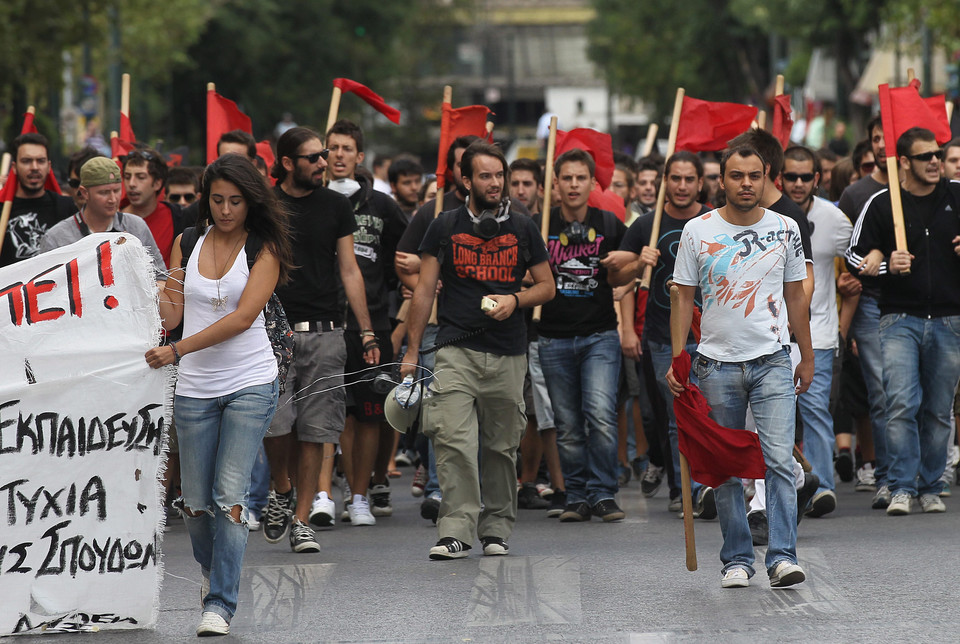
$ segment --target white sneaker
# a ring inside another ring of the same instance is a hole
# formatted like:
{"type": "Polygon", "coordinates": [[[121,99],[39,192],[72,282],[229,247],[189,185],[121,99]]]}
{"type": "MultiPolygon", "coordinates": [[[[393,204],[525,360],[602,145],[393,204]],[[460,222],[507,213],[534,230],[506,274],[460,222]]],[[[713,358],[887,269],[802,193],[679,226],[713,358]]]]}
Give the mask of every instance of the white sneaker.
{"type": "Polygon", "coordinates": [[[893,495],[889,504],[885,512],[889,515],[906,515],[910,513],[911,496],[908,492],[899,491],[893,495]]]}
{"type": "Polygon", "coordinates": [[[775,566],[770,578],[771,587],[778,588],[792,586],[805,581],[805,575],[802,569],[798,564],[794,564],[787,561],[779,561],[775,566]]]}
{"type": "Polygon", "coordinates": [[[728,570],[724,575],[721,581],[722,588],[740,588],[749,586],[749,576],[746,570],[740,567],[736,567],[728,570]]]}
{"type": "Polygon", "coordinates": [[[351,524],[355,526],[376,525],[376,520],[371,512],[367,498],[358,494],[353,496],[353,501],[348,507],[348,511],[351,524]]]}
{"type": "Polygon", "coordinates": [[[215,612],[206,611],[202,613],[201,620],[196,631],[196,635],[201,637],[206,636],[225,635],[229,634],[229,625],[224,618],[215,612]]]}
{"type": "Polygon", "coordinates": [[[946,506],[937,494],[924,494],[919,497],[919,502],[923,512],[926,513],[941,513],[946,511],[946,506]]]}
{"type": "Polygon", "coordinates": [[[874,468],[872,463],[865,463],[857,471],[856,475],[855,490],[863,492],[872,492],[876,491],[876,481],[874,468]]]}
{"type": "Polygon", "coordinates": [[[309,523],[313,526],[318,528],[327,527],[333,527],[335,520],[335,504],[329,497],[326,492],[318,492],[314,498],[308,518],[309,523]]]}
{"type": "Polygon", "coordinates": [[[248,513],[247,522],[248,530],[251,532],[255,532],[261,530],[261,523],[260,519],[256,518],[252,513],[248,513]]]}

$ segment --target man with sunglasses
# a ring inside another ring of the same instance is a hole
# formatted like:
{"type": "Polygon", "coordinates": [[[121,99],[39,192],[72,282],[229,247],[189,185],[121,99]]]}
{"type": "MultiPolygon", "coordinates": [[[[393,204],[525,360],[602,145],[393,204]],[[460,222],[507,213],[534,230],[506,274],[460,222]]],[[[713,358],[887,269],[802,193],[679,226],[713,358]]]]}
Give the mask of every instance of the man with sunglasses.
{"type": "Polygon", "coordinates": [[[834,258],[844,256],[852,231],[851,223],[838,208],[815,194],[820,176],[818,159],[810,149],[802,146],[792,146],[785,151],[782,178],[783,189],[790,199],[806,213],[811,229],[811,243],[813,255],[814,290],[811,302],[810,327],[814,353],[814,377],[808,391],[797,399],[804,430],[804,452],[820,482],[807,511],[808,516],[818,517],[832,512],[837,506],[833,470],[834,430],[829,407],[834,358],[839,347],[837,328],[845,338],[852,314],[846,301],[842,325],[836,304],[836,284],[834,276],[834,258]]]}
{"type": "Polygon", "coordinates": [[[873,249],[884,255],[879,267],[880,313],[879,331],[887,418],[886,429],[890,501],[886,509],[888,515],[910,514],[912,499],[918,496],[922,512],[944,512],[946,508],[939,497],[949,435],[953,396],[960,374],[960,189],[960,183],[941,178],[942,151],[930,130],[913,127],[902,134],[897,142],[897,153],[902,176],[901,193],[907,250],[897,250],[890,194],[886,189],[868,200],[854,233],[846,256],[853,271],[873,249]]]}
{"type": "Polygon", "coordinates": [[[141,217],[147,224],[161,252],[165,264],[169,269],[171,252],[174,240],[189,225],[180,205],[159,200],[159,196],[164,187],[167,176],[167,164],[158,151],[148,147],[141,147],[133,150],[123,158],[123,181],[128,203],[125,212],[141,217]]]}
{"type": "Polygon", "coordinates": [[[39,251],[40,241],[49,228],[78,211],[71,198],[46,189],[45,184],[51,168],[48,141],[43,135],[36,133],[25,133],[15,138],[12,145],[13,166],[6,180],[18,182],[7,228],[0,251],[0,268],[35,256],[39,251]]]}
{"type": "Polygon", "coordinates": [[[182,208],[186,208],[195,202],[199,192],[199,178],[198,174],[194,169],[186,167],[174,167],[169,170],[166,183],[166,196],[169,203],[178,205],[182,208]]]}

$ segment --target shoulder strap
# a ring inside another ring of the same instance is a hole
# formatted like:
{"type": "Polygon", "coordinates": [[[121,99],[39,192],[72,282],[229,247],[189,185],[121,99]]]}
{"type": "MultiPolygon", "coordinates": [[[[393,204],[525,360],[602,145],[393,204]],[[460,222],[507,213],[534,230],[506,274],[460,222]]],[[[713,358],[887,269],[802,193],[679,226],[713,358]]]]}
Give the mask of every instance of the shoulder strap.
{"type": "Polygon", "coordinates": [[[198,226],[191,226],[184,230],[181,237],[180,246],[182,255],[181,264],[181,268],[186,268],[189,257],[200,238],[200,232],[198,226]]]}
{"type": "Polygon", "coordinates": [[[439,247],[437,257],[438,265],[442,266],[446,248],[449,244],[456,218],[457,209],[452,211],[444,211],[439,216],[440,220],[441,232],[439,242],[439,247]]]}
{"type": "Polygon", "coordinates": [[[244,245],[247,262],[248,270],[252,268],[263,245],[262,241],[258,236],[251,232],[250,232],[244,245]]]}
{"type": "Polygon", "coordinates": [[[521,217],[529,217],[512,211],[510,213],[511,219],[517,232],[518,245],[525,264],[529,266],[532,255],[530,251],[530,244],[527,225],[521,219],[521,217]]]}

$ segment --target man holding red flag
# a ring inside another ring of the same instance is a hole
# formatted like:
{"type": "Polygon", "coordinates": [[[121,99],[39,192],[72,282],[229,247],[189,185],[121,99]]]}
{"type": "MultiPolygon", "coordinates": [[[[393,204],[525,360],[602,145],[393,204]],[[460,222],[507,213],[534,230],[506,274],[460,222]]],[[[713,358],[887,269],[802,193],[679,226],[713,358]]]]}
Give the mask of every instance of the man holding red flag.
{"type": "Polygon", "coordinates": [[[912,499],[917,496],[923,512],[944,512],[946,508],[939,497],[949,435],[952,400],[960,372],[960,184],[940,177],[942,151],[932,131],[917,127],[906,130],[897,141],[897,153],[903,177],[901,192],[907,249],[897,249],[890,193],[884,189],[869,199],[855,228],[847,254],[848,264],[857,267],[872,250],[879,250],[884,257],[876,271],[880,277],[879,322],[883,384],[887,412],[886,447],[889,464],[887,481],[891,494],[887,515],[910,514],[912,499]]]}
{"type": "Polygon", "coordinates": [[[35,131],[24,133],[15,138],[12,145],[13,165],[2,193],[1,203],[12,199],[11,213],[0,254],[0,267],[10,265],[38,254],[41,239],[49,228],[73,214],[77,209],[72,199],[52,190],[47,182],[51,174],[48,139],[35,131]]]}
{"type": "MultiPolygon", "coordinates": [[[[712,408],[711,417],[722,427],[744,428],[748,404],[752,408],[766,465],[767,508],[769,520],[769,543],[765,563],[772,587],[788,587],[806,579],[796,557],[796,502],[792,454],[796,410],[794,395],[804,393],[812,380],[814,363],[808,318],[808,304],[802,285],[806,272],[798,226],[792,219],[760,207],[766,187],[766,163],[752,147],[738,146],[725,152],[721,161],[721,186],[726,194],[726,206],[689,221],[682,232],[673,278],[679,289],[679,303],[674,312],[678,328],[688,329],[692,321],[695,293],[699,286],[703,301],[702,334],[693,368],[701,391],[712,408]],[[789,322],[801,351],[801,360],[794,374],[782,331],[789,322]]],[[[745,587],[754,573],[754,553],[740,478],[730,478],[716,489],[717,506],[724,541],[721,554],[724,587],[745,587]]],[[[666,377],[674,396],[683,393],[686,383],[678,382],[671,368],[666,377]]]]}

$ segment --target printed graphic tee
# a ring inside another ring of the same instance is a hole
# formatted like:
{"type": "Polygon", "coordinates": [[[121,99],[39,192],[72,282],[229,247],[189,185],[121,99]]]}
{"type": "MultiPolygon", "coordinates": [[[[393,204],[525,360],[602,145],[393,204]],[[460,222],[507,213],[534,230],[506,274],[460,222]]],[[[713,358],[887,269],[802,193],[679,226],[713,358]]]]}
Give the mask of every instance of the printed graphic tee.
{"type": "Polygon", "coordinates": [[[729,223],[715,210],[689,221],[683,231],[675,265],[674,280],[677,284],[700,287],[703,301],[702,336],[697,351],[704,356],[721,362],[743,362],[774,353],[782,347],[787,318],[782,288],[786,282],[801,281],[806,277],[805,259],[797,222],[764,208],[760,221],[750,226],[740,226],[729,223]]]}

